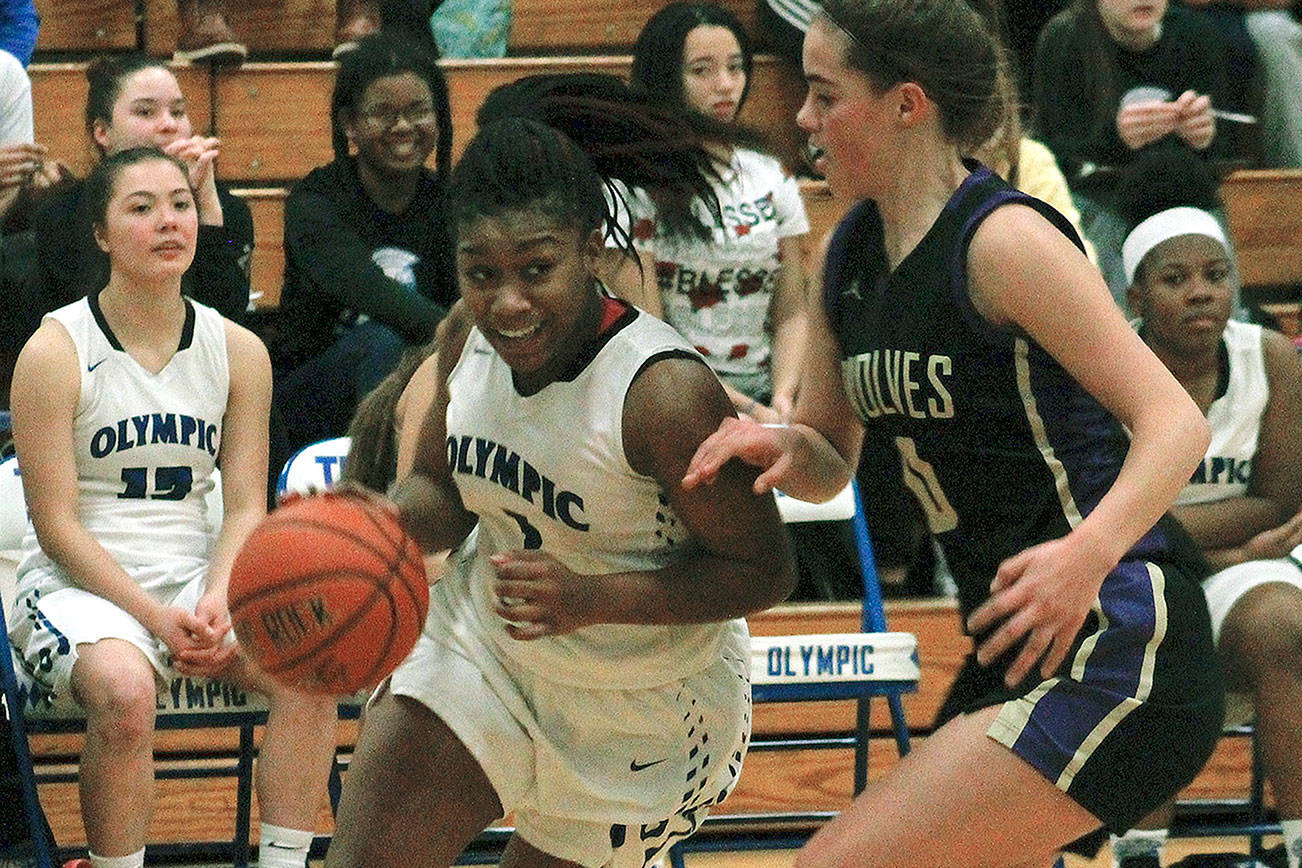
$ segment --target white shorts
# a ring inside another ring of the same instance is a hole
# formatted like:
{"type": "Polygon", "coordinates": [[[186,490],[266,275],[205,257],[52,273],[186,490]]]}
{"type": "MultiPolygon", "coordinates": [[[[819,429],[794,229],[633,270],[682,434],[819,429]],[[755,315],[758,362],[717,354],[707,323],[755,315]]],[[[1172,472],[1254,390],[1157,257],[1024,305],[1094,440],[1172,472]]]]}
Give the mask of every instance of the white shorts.
{"type": "MultiPolygon", "coordinates": [[[[78,646],[111,638],[125,640],[140,649],[154,669],[160,681],[171,679],[178,674],[173,667],[170,652],[165,643],[153,635],[131,615],[107,599],[80,588],[66,587],[42,593],[27,582],[19,587],[14,610],[9,613],[9,638],[19,670],[18,677],[29,691],[28,710],[65,712],[77,707],[70,688],[73,667],[78,657],[78,646]]],[[[184,608],[193,611],[206,586],[206,576],[201,574],[167,588],[150,591],[154,598],[165,605],[184,608]]],[[[228,634],[227,641],[234,641],[233,634],[228,634]]]]}
{"type": "MultiPolygon", "coordinates": [[[[1234,605],[1249,591],[1261,585],[1272,583],[1284,583],[1302,590],[1302,569],[1290,558],[1252,561],[1232,566],[1211,575],[1202,584],[1208,604],[1214,638],[1218,645],[1223,626],[1234,605]]],[[[1226,725],[1243,725],[1254,719],[1251,697],[1246,694],[1231,692],[1227,694],[1226,725]]]]}
{"type": "MultiPolygon", "coordinates": [[[[551,682],[512,666],[472,631],[433,631],[427,626],[411,655],[392,675],[391,691],[424,703],[450,727],[483,769],[523,840],[546,853],[592,868],[641,868],[659,858],[669,846],[695,832],[711,806],[728,796],[739,775],[750,732],[750,687],[746,657],[730,653],[702,672],[662,686],[638,690],[584,689],[551,682]]],[[[432,607],[431,624],[440,616],[432,607]]]]}

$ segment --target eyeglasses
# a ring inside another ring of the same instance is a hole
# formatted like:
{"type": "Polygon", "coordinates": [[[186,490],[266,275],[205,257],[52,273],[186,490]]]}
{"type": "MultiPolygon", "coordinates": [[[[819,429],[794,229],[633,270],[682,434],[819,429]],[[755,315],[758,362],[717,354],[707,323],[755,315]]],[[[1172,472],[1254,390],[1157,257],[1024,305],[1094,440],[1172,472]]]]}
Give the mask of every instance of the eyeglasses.
{"type": "Polygon", "coordinates": [[[419,102],[399,110],[391,105],[381,104],[360,110],[358,114],[363,120],[379,129],[389,129],[396,125],[400,117],[412,126],[434,123],[435,117],[435,109],[431,102],[419,102]]]}

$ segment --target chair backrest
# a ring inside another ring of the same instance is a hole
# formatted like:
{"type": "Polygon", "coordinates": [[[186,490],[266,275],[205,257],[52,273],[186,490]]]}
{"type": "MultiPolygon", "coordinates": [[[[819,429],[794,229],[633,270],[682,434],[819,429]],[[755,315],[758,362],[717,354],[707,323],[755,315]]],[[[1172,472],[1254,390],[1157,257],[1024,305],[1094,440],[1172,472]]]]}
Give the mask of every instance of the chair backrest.
{"type": "Polygon", "coordinates": [[[823,503],[814,503],[797,499],[775,490],[775,497],[781,517],[788,523],[815,521],[849,520],[853,531],[860,570],[864,596],[863,603],[862,628],[864,632],[883,632],[887,630],[883,600],[869,533],[857,481],[852,479],[835,497],[823,503]]]}
{"type": "Polygon", "coordinates": [[[304,447],[294,454],[285,464],[278,479],[277,490],[278,497],[288,494],[308,494],[329,489],[340,480],[350,445],[350,438],[345,436],[322,440],[304,447]]]}

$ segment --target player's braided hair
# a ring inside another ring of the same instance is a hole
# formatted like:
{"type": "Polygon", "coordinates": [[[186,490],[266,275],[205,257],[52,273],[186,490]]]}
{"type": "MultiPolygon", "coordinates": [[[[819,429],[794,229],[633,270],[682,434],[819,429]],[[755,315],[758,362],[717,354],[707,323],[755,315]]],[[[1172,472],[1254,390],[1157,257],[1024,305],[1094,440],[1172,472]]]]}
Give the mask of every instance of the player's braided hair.
{"type": "MultiPolygon", "coordinates": [[[[661,224],[667,233],[705,238],[721,219],[718,201],[710,182],[718,176],[705,142],[730,142],[736,134],[709,119],[688,117],[683,112],[655,103],[614,76],[588,73],[528,76],[492,91],[477,114],[480,132],[461,158],[462,184],[474,176],[491,200],[528,201],[518,191],[527,190],[570,201],[569,208],[580,208],[595,229],[603,220],[621,248],[630,249],[627,229],[608,212],[621,200],[616,180],[630,187],[642,187],[654,201],[661,224]],[[703,202],[713,219],[707,224],[699,217],[695,204],[703,202]],[[535,124],[500,124],[505,119],[528,120],[535,124]]],[[[463,199],[452,204],[462,219],[485,212],[465,212],[478,204],[463,199]]]]}

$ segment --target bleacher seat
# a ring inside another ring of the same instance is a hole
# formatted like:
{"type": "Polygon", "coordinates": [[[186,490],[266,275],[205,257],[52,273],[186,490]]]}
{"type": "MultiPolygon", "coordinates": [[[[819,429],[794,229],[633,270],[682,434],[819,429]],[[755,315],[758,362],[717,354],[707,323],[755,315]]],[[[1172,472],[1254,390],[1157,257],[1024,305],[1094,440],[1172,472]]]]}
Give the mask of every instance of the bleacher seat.
{"type": "Polygon", "coordinates": [[[36,0],[36,7],[41,19],[36,47],[37,53],[95,53],[130,50],[137,46],[136,0],[36,0]]]}

